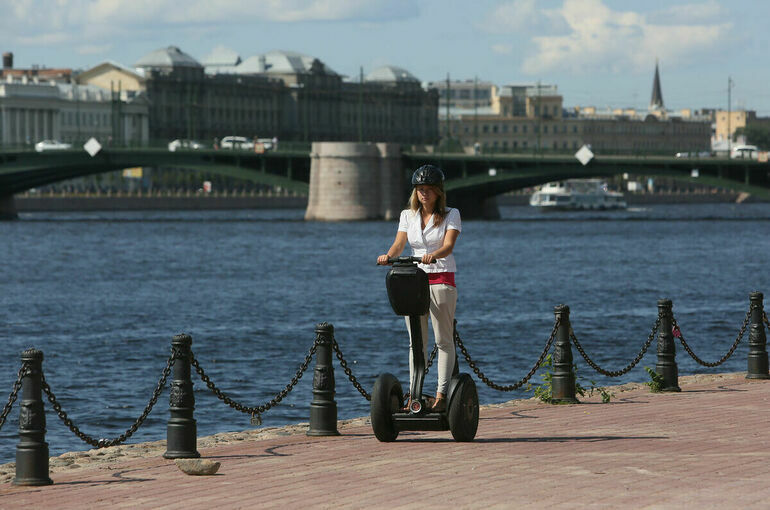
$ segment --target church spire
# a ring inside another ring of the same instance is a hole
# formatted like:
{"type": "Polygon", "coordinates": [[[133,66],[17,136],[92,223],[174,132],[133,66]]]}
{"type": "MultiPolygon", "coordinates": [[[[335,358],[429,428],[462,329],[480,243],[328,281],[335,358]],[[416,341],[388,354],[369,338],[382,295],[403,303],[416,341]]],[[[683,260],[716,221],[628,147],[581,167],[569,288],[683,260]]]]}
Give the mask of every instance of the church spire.
{"type": "Polygon", "coordinates": [[[657,58],[656,61],[655,72],[653,86],[652,95],[649,108],[651,110],[663,110],[664,106],[660,82],[658,63],[657,58]]]}

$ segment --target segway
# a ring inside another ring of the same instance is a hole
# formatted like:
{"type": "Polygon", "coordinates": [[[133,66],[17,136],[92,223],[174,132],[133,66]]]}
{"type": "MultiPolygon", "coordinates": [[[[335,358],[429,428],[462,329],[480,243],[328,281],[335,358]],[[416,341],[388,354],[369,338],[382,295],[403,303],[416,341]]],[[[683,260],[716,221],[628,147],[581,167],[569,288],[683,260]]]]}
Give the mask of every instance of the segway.
{"type": "Polygon", "coordinates": [[[467,373],[459,373],[456,351],[454,372],[450,380],[446,397],[448,402],[444,412],[432,412],[422,394],[426,360],[419,345],[422,334],[420,316],[428,314],[430,301],[428,275],[416,265],[422,260],[418,257],[400,257],[388,259],[392,267],[386,277],[386,285],[390,303],[396,315],[409,316],[410,329],[413,335],[412,350],[414,361],[414,371],[411,383],[414,393],[410,396],[408,409],[404,409],[404,394],[400,383],[396,377],[389,373],[380,374],[375,382],[371,397],[371,422],[375,436],[382,442],[393,442],[401,431],[410,430],[435,431],[450,430],[455,441],[473,441],[477,430],[479,415],[478,395],[474,381],[467,373]]]}

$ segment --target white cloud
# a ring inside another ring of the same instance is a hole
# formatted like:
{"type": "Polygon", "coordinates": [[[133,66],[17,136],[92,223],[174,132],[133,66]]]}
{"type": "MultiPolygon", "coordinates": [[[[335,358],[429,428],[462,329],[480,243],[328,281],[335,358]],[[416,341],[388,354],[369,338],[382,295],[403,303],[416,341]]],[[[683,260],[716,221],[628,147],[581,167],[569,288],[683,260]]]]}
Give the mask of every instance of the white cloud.
{"type": "Polygon", "coordinates": [[[0,29],[6,44],[38,45],[67,42],[89,46],[106,45],[120,35],[135,36],[147,31],[183,29],[193,26],[224,27],[261,22],[280,22],[287,23],[321,21],[384,22],[415,17],[418,13],[418,6],[410,0],[217,0],[189,0],[181,3],[175,0],[0,0],[5,12],[0,18],[0,29]]]}
{"type": "Polygon", "coordinates": [[[491,11],[482,22],[475,25],[482,31],[494,34],[511,34],[517,32],[535,33],[540,32],[551,32],[565,28],[562,19],[551,10],[539,8],[535,0],[509,0],[500,4],[491,11]]]}
{"type": "Polygon", "coordinates": [[[567,27],[566,34],[533,36],[531,40],[534,44],[534,52],[523,61],[523,71],[529,74],[537,74],[556,70],[584,74],[600,71],[618,73],[648,70],[652,60],[658,57],[663,61],[674,62],[718,46],[733,26],[728,23],[700,24],[653,24],[642,14],[630,11],[615,11],[605,5],[602,0],[565,0],[561,8],[550,13],[562,18],[567,27]]]}

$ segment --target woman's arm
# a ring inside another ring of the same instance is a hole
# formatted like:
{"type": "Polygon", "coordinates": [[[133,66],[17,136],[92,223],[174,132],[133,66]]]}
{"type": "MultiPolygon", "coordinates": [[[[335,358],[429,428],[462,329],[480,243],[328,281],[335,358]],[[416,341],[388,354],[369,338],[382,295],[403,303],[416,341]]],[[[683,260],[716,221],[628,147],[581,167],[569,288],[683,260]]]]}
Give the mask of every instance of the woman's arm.
{"type": "Polygon", "coordinates": [[[382,265],[388,265],[388,258],[394,258],[400,256],[404,249],[406,245],[408,239],[407,232],[402,231],[398,231],[394,242],[386,254],[380,255],[377,260],[377,264],[382,265]]]}
{"type": "Polygon", "coordinates": [[[454,229],[447,229],[442,246],[434,252],[423,255],[422,259],[422,263],[428,264],[436,261],[436,259],[443,258],[451,254],[455,245],[457,239],[459,235],[459,231],[454,229]]]}

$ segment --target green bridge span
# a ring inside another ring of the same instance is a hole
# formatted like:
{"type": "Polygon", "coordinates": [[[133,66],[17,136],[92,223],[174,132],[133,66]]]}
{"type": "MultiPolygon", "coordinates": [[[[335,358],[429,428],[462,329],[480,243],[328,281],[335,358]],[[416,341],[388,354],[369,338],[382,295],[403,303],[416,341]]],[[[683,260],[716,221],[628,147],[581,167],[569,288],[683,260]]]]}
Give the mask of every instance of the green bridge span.
{"type": "MultiPolygon", "coordinates": [[[[446,189],[452,202],[464,210],[477,210],[485,205],[494,207],[492,198],[509,191],[569,178],[608,177],[624,173],[654,177],[665,177],[748,193],[764,200],[770,200],[770,164],[755,161],[720,158],[692,158],[616,156],[595,156],[585,167],[573,155],[541,155],[523,154],[477,155],[403,152],[402,162],[405,178],[417,166],[428,163],[443,167],[447,176],[446,189]]],[[[271,186],[277,186],[299,193],[307,193],[310,178],[311,156],[307,151],[278,151],[259,154],[242,151],[217,150],[175,151],[142,148],[128,149],[105,148],[93,157],[83,150],[50,151],[41,153],[25,151],[0,152],[0,214],[13,215],[13,195],[34,188],[74,178],[134,167],[152,167],[181,168],[212,172],[271,186]]]]}

